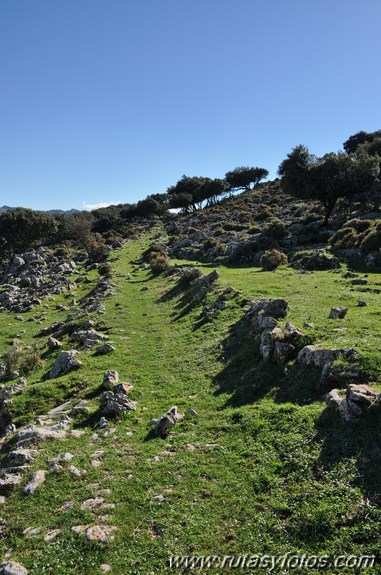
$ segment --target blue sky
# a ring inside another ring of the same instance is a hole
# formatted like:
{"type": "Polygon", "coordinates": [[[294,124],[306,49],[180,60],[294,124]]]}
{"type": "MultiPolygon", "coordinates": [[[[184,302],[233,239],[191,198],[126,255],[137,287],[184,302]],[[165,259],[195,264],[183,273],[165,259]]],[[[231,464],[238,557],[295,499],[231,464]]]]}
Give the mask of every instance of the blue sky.
{"type": "Polygon", "coordinates": [[[134,202],[152,193],[164,192],[183,175],[218,177],[240,165],[266,167],[274,178],[278,166],[291,149],[302,142],[318,155],[340,149],[344,140],[359,130],[373,131],[381,128],[380,24],[381,8],[380,0],[74,0],[0,0],[0,205],[21,205],[35,209],[80,208],[105,203],[134,202]]]}

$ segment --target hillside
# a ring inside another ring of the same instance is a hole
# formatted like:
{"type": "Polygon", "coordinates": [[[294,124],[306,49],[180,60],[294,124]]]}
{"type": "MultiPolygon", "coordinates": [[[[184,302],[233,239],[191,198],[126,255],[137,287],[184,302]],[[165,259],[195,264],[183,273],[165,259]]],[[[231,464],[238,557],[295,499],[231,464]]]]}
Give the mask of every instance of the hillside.
{"type": "MultiPolygon", "coordinates": [[[[363,572],[378,573],[380,525],[380,415],[377,403],[347,422],[333,409],[327,409],[323,395],[335,386],[345,391],[347,385],[345,361],[323,381],[320,369],[291,358],[285,363],[264,360],[260,334],[255,328],[255,302],[263,298],[284,298],[288,304],[287,317],[278,319],[283,338],[287,321],[303,333],[293,343],[300,347],[316,342],[326,349],[356,349],[356,383],[369,383],[378,394],[379,277],[369,272],[366,285],[353,283],[345,268],[309,274],[285,266],[269,274],[256,267],[218,267],[218,274],[209,275],[215,268],[206,262],[198,265],[203,274],[197,281],[193,262],[171,260],[168,272],[155,275],[141,257],[150,242],[169,243],[163,228],[158,227],[110,253],[109,264],[88,266],[81,260],[61,270],[67,279],[67,289],[49,290],[25,309],[10,306],[2,311],[1,347],[8,361],[2,392],[2,504],[1,547],[4,573],[95,574],[105,572],[123,574],[186,572],[186,567],[169,568],[170,556],[262,554],[328,555],[329,561],[339,555],[375,555],[377,565],[363,572]],[[156,437],[149,420],[159,418],[175,405],[183,415],[165,438],[156,437]],[[110,388],[107,398],[129,408],[120,416],[100,423],[102,414],[99,396],[110,388]],[[79,349],[68,372],[60,375],[52,369],[62,350],[79,349]],[[339,305],[349,308],[344,319],[327,319],[331,308],[339,305]],[[120,381],[132,384],[115,394],[115,375],[108,372],[116,369],[120,381]],[[358,300],[365,298],[367,306],[358,306],[358,300]],[[113,347],[95,352],[106,343],[113,347]]],[[[353,567],[337,569],[329,562],[330,568],[312,572],[353,573],[353,567]]],[[[291,567],[281,572],[299,573],[301,569],[291,567]]],[[[47,255],[39,256],[50,267],[47,255]]]]}

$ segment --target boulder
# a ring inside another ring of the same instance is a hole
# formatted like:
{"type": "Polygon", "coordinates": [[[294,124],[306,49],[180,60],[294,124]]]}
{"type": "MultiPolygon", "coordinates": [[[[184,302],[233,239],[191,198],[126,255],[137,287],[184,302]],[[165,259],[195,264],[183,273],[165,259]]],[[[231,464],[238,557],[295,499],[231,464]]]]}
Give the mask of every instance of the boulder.
{"type": "Polygon", "coordinates": [[[32,476],[30,480],[25,487],[23,491],[24,495],[30,495],[34,493],[45,481],[46,477],[46,472],[43,470],[37,470],[32,476]]]}
{"type": "Polygon", "coordinates": [[[104,355],[112,353],[115,349],[112,345],[108,343],[104,343],[104,344],[96,348],[95,353],[95,355],[104,355]]]}
{"type": "Polygon", "coordinates": [[[124,384],[117,384],[113,389],[102,393],[99,399],[100,403],[100,409],[103,416],[115,417],[129,411],[136,410],[136,403],[128,397],[128,392],[130,389],[126,388],[124,384]]]}
{"type": "Polygon", "coordinates": [[[251,309],[249,310],[249,314],[254,315],[261,315],[266,316],[277,319],[287,316],[288,307],[288,303],[285,299],[281,298],[276,298],[274,299],[262,299],[257,301],[253,301],[251,305],[251,309]]]}
{"type": "Polygon", "coordinates": [[[347,313],[348,310],[349,309],[343,306],[332,307],[329,316],[330,319],[343,319],[347,313]]]}
{"type": "Polygon", "coordinates": [[[178,413],[177,406],[172,406],[159,420],[155,420],[155,427],[154,432],[157,437],[166,438],[168,435],[171,429],[176,423],[179,420],[183,418],[183,414],[178,413]]]}
{"type": "Polygon", "coordinates": [[[103,381],[103,387],[108,388],[113,385],[118,383],[119,381],[119,375],[117,371],[115,370],[107,370],[104,372],[103,381]]]}
{"type": "Polygon", "coordinates": [[[1,564],[0,567],[0,574],[5,575],[28,575],[28,571],[21,565],[20,564],[13,561],[8,561],[6,562],[1,564]]]}
{"type": "Polygon", "coordinates": [[[381,394],[367,385],[355,384],[350,384],[347,389],[347,399],[355,402],[362,407],[366,409],[368,408],[381,399],[381,394]]]}
{"type": "Polygon", "coordinates": [[[64,351],[59,354],[53,366],[48,374],[48,378],[52,379],[56,378],[73,370],[80,368],[83,364],[74,356],[79,352],[76,350],[72,350],[68,351],[64,351]]]}
{"type": "Polygon", "coordinates": [[[50,351],[55,351],[61,348],[62,347],[62,343],[57,339],[51,336],[51,337],[48,338],[47,342],[47,346],[50,351]]]}
{"type": "Polygon", "coordinates": [[[302,348],[297,357],[298,362],[306,366],[315,367],[322,369],[329,362],[331,362],[340,357],[343,357],[347,359],[352,359],[356,353],[354,349],[322,349],[317,345],[307,345],[302,348]]]}
{"type": "Polygon", "coordinates": [[[35,444],[48,440],[63,439],[65,438],[66,434],[65,430],[61,429],[55,429],[54,426],[50,427],[38,427],[34,425],[30,425],[22,428],[18,431],[15,438],[16,440],[16,449],[19,449],[35,444]]]}
{"type": "Polygon", "coordinates": [[[290,360],[294,356],[296,347],[289,342],[284,342],[276,341],[275,343],[273,355],[273,361],[277,363],[283,364],[290,360]]]}

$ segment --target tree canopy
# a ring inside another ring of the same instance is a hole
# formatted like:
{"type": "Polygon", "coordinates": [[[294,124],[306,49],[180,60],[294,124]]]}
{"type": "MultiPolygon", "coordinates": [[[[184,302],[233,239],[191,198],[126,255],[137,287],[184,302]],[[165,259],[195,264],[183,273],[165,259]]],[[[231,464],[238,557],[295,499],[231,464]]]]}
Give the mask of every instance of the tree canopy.
{"type": "Polygon", "coordinates": [[[248,167],[243,166],[233,169],[235,170],[230,171],[225,174],[225,179],[228,185],[230,191],[242,189],[247,191],[253,189],[258,185],[260,181],[268,177],[269,173],[266,169],[257,167],[248,167]]]}
{"type": "Polygon", "coordinates": [[[32,247],[37,244],[47,240],[57,231],[58,225],[56,220],[52,214],[45,212],[32,210],[25,208],[16,208],[0,213],[0,248],[2,253],[10,256],[24,251],[32,247]]]}
{"type": "Polygon", "coordinates": [[[364,154],[329,153],[320,158],[311,155],[305,146],[297,146],[279,166],[278,173],[282,178],[281,185],[285,192],[298,198],[317,200],[321,202],[325,209],[325,223],[327,223],[334,209],[339,198],[344,198],[367,192],[376,183],[380,168],[377,158],[364,154]]]}

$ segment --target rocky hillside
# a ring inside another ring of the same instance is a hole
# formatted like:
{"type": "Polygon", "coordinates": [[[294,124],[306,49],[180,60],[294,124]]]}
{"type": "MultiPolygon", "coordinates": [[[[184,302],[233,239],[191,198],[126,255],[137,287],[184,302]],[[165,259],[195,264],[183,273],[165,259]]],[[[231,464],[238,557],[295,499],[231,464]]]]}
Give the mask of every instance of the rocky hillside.
{"type": "MultiPolygon", "coordinates": [[[[240,210],[235,197],[200,213],[179,217],[109,251],[108,261],[89,264],[83,255],[67,249],[41,249],[17,255],[4,274],[0,299],[2,367],[1,398],[1,572],[5,574],[168,574],[174,556],[260,554],[325,555],[332,574],[336,555],[369,555],[379,562],[380,510],[380,370],[378,360],[380,328],[376,321],[380,295],[378,274],[351,273],[338,259],[329,270],[310,273],[284,265],[270,273],[258,267],[223,265],[243,243],[273,241],[272,247],[292,254],[301,224],[297,204],[288,197],[274,205],[266,193],[240,197],[240,210]],[[217,238],[228,249],[210,264],[211,253],[204,243],[217,238]],[[279,214],[287,234],[270,235],[267,226],[279,227],[279,214]],[[263,220],[257,213],[273,209],[263,220]]],[[[292,567],[286,572],[298,574],[301,569],[292,567]]]]}
{"type": "MultiPolygon", "coordinates": [[[[233,265],[260,265],[263,254],[267,251],[276,250],[286,254],[291,264],[300,269],[330,269],[338,266],[337,257],[340,261],[348,262],[357,268],[372,271],[379,271],[381,267],[380,249],[381,245],[381,236],[377,226],[381,217],[380,213],[364,214],[360,207],[351,211],[343,204],[329,224],[325,226],[321,206],[316,202],[305,202],[286,195],[282,192],[278,180],[265,184],[259,185],[256,189],[227,199],[217,204],[183,216],[179,215],[165,227],[169,237],[169,253],[171,257],[184,258],[209,263],[233,265]]],[[[285,262],[280,259],[277,265],[285,262]]]]}

